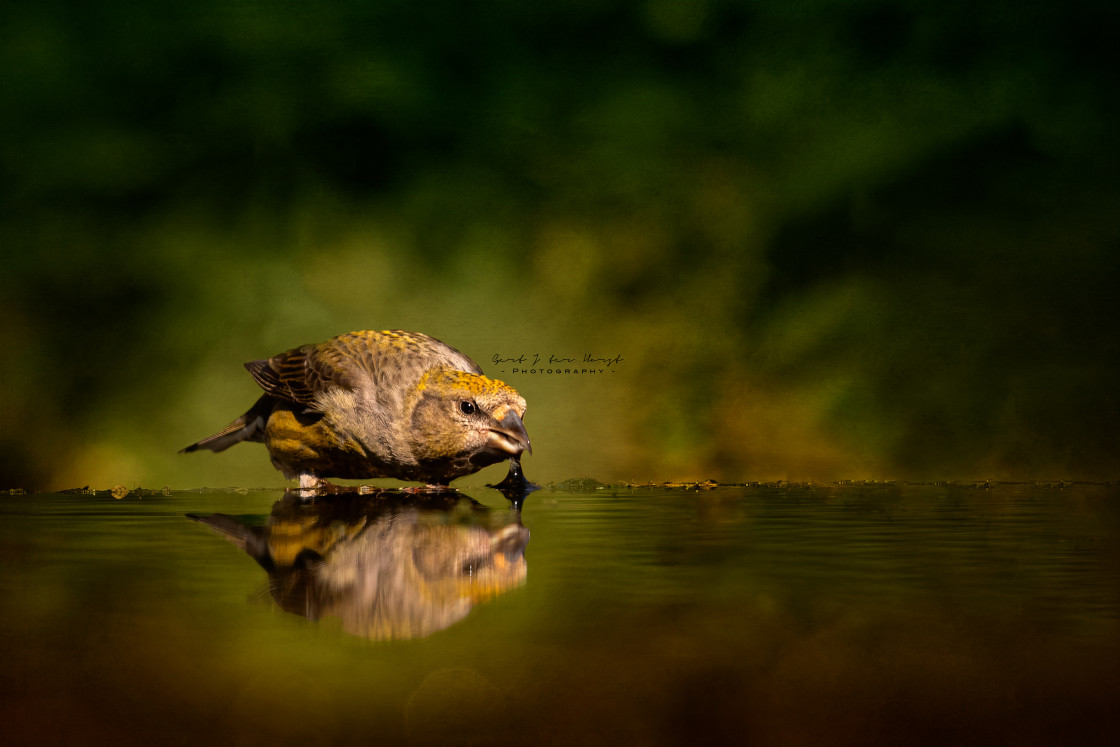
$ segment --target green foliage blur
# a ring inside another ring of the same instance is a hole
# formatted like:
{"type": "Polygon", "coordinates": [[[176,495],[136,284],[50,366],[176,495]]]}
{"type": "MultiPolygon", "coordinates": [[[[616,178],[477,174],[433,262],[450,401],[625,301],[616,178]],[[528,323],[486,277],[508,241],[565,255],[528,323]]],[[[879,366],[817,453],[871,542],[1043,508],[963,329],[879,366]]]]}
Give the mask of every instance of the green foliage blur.
{"type": "Polygon", "coordinates": [[[548,3],[378,0],[317,2],[45,0],[0,9],[0,439],[0,487],[280,485],[260,445],[242,445],[220,455],[176,455],[177,449],[220,428],[254,402],[255,387],[239,363],[354,329],[399,327],[433,334],[493,369],[492,356],[623,357],[616,370],[599,375],[501,374],[527,397],[534,453],[524,464],[530,479],[975,479],[1115,478],[1120,450],[1117,251],[1120,232],[1117,5],[1093,0],[954,3],[860,0],[560,0],[548,3]]]}

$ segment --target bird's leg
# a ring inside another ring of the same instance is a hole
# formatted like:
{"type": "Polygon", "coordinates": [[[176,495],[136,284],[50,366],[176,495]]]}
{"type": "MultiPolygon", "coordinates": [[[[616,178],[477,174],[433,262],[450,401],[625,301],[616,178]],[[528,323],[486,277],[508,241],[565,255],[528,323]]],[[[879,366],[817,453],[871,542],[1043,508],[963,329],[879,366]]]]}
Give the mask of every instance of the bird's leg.
{"type": "Polygon", "coordinates": [[[298,493],[301,498],[306,499],[310,499],[318,496],[329,486],[328,482],[310,473],[300,473],[298,493]]]}

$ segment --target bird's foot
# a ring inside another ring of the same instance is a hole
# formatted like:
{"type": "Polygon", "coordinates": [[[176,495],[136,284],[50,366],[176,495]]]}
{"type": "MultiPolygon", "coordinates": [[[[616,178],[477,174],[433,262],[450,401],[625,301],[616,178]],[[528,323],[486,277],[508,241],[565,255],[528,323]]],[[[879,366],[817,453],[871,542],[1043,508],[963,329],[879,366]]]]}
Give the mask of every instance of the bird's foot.
{"type": "Polygon", "coordinates": [[[333,494],[357,491],[352,486],[337,485],[323,478],[308,474],[299,474],[299,487],[293,491],[302,498],[306,499],[333,494]]]}

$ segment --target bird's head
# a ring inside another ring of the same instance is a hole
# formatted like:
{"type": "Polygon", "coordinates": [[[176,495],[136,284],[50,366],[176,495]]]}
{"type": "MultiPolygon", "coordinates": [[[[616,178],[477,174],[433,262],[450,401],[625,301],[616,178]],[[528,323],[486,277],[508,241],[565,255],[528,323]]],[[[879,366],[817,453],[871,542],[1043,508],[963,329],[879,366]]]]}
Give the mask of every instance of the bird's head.
{"type": "Polygon", "coordinates": [[[527,403],[516,390],[503,382],[468,372],[446,369],[435,369],[425,374],[417,384],[415,404],[412,411],[410,438],[414,455],[426,460],[468,458],[476,469],[531,450],[529,438],[523,423],[527,403]]]}

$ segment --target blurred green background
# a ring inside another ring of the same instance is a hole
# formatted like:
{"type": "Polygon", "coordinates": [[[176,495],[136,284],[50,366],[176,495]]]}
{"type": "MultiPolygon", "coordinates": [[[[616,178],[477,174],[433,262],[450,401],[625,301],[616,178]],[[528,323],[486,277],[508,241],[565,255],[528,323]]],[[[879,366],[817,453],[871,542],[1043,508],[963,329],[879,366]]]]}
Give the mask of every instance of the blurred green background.
{"type": "MultiPolygon", "coordinates": [[[[1115,479],[1120,451],[1117,252],[1120,236],[1117,5],[1101,1],[934,3],[896,1],[560,0],[553,2],[164,0],[158,3],[48,0],[0,9],[0,418],[0,487],[281,485],[260,445],[242,445],[222,454],[176,455],[177,449],[218,429],[253,403],[257,390],[240,363],[355,329],[399,327],[429,333],[462,350],[525,394],[535,453],[524,462],[530,479],[960,479],[1115,479]],[[497,374],[491,356],[623,357],[613,373],[599,375],[497,374]]],[[[500,480],[501,465],[476,478],[500,480]]]]}

